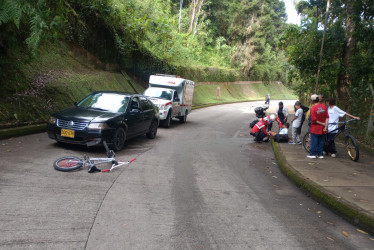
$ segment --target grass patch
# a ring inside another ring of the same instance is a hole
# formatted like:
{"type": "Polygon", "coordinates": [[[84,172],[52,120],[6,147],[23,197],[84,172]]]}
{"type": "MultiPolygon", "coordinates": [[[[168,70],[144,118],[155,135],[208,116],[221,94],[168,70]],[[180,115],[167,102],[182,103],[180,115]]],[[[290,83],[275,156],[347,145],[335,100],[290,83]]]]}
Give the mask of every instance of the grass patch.
{"type": "Polygon", "coordinates": [[[201,85],[196,87],[194,91],[193,105],[198,106],[209,104],[214,104],[236,102],[246,101],[263,100],[268,92],[272,99],[297,99],[297,96],[295,95],[287,88],[283,84],[273,83],[266,84],[260,83],[250,84],[242,85],[244,84],[223,85],[201,85]],[[216,96],[218,86],[220,87],[221,96],[218,99],[216,96]]]}

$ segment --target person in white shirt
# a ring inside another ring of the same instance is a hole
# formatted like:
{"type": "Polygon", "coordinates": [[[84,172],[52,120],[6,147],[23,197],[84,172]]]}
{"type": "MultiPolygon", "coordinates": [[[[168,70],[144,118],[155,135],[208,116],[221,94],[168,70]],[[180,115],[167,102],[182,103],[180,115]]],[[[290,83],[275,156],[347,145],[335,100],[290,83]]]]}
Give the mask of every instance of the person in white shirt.
{"type": "Polygon", "coordinates": [[[336,153],[337,153],[335,145],[334,138],[338,130],[337,131],[338,126],[339,118],[343,117],[346,115],[354,119],[360,120],[360,118],[352,115],[342,110],[338,107],[336,106],[336,102],[335,98],[331,97],[325,101],[328,107],[329,121],[328,128],[328,132],[327,136],[328,144],[325,150],[327,154],[330,153],[332,157],[336,157],[336,153]]]}
{"type": "Polygon", "coordinates": [[[295,104],[296,111],[293,119],[291,120],[292,124],[292,141],[289,142],[289,144],[301,144],[300,137],[300,131],[302,131],[298,128],[302,125],[301,124],[303,114],[303,110],[301,107],[301,103],[300,101],[296,101],[295,104]]]}

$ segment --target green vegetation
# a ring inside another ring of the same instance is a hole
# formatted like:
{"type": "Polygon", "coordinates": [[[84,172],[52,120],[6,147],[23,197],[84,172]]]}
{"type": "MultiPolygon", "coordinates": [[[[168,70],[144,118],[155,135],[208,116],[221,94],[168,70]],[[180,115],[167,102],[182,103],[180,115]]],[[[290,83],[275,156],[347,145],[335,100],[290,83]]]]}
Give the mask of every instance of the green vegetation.
{"type": "Polygon", "coordinates": [[[337,97],[338,106],[352,114],[361,117],[361,121],[353,124],[357,137],[374,147],[374,129],[373,125],[374,117],[374,48],[373,44],[374,38],[374,0],[359,0],[333,1],[319,0],[317,1],[299,1],[298,10],[304,17],[301,26],[292,25],[287,28],[280,42],[281,47],[286,51],[289,61],[289,79],[298,95],[305,98],[314,92],[322,93],[325,97],[332,96],[337,97]]]}
{"type": "Polygon", "coordinates": [[[272,99],[297,99],[297,96],[293,95],[283,84],[279,83],[271,83],[267,84],[259,83],[252,84],[248,84],[220,85],[213,84],[209,85],[203,85],[195,87],[193,102],[194,106],[201,106],[209,104],[214,104],[235,102],[242,101],[264,100],[265,95],[269,93],[272,99]],[[220,89],[220,98],[217,97],[217,87],[221,88],[220,89]]]}
{"type": "MultiPolygon", "coordinates": [[[[93,90],[101,90],[105,89],[141,92],[150,75],[158,72],[177,74],[195,81],[215,81],[262,80],[266,81],[285,80],[285,57],[276,45],[285,23],[285,9],[282,1],[253,1],[195,0],[184,1],[170,0],[15,0],[0,0],[0,77],[2,84],[0,91],[0,124],[20,124],[45,120],[50,112],[68,106],[93,90]],[[130,85],[131,79],[136,79],[136,83],[130,85]]],[[[239,100],[245,100],[245,96],[238,96],[239,100]]]]}
{"type": "Polygon", "coordinates": [[[57,49],[51,48],[39,52],[39,59],[27,60],[27,56],[14,58],[17,63],[17,72],[13,73],[18,77],[8,79],[9,84],[5,85],[6,90],[2,89],[0,96],[0,121],[2,127],[7,127],[9,123],[14,125],[41,122],[47,120],[50,113],[73,105],[74,102],[81,99],[91,92],[101,90],[113,90],[129,92],[135,91],[131,86],[135,86],[137,92],[142,92],[145,88],[141,85],[134,82],[129,76],[124,73],[116,72],[100,69],[100,67],[109,67],[110,65],[99,65],[97,59],[83,50],[80,50],[74,55],[71,48],[57,49]],[[130,86],[129,80],[133,82],[130,86]]]}

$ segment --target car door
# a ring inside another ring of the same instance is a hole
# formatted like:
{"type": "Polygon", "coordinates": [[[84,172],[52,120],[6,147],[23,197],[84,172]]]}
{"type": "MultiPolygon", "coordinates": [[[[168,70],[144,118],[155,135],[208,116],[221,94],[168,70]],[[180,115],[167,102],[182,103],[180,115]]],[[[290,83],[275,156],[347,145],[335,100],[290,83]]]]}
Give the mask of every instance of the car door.
{"type": "Polygon", "coordinates": [[[143,126],[143,132],[147,132],[148,131],[154,115],[154,112],[152,104],[144,97],[140,97],[140,106],[143,122],[142,120],[143,126]]]}
{"type": "Polygon", "coordinates": [[[130,137],[135,136],[141,132],[143,124],[143,119],[142,114],[140,108],[140,102],[138,97],[132,97],[131,99],[127,117],[125,120],[128,126],[128,133],[127,131],[128,137],[130,137]]]}

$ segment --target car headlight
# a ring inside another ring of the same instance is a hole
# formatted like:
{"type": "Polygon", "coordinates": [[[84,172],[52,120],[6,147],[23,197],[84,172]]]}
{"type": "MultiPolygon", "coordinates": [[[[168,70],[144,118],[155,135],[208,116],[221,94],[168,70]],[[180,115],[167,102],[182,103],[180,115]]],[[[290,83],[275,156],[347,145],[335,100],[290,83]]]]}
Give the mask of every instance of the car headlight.
{"type": "Polygon", "coordinates": [[[48,123],[51,124],[56,124],[57,119],[55,117],[51,116],[50,116],[48,120],[48,123]]]}
{"type": "Polygon", "coordinates": [[[102,130],[107,129],[110,127],[105,123],[91,123],[88,125],[88,129],[102,130]]]}
{"type": "Polygon", "coordinates": [[[166,108],[166,106],[164,105],[160,105],[159,108],[161,110],[165,110],[166,108]]]}

